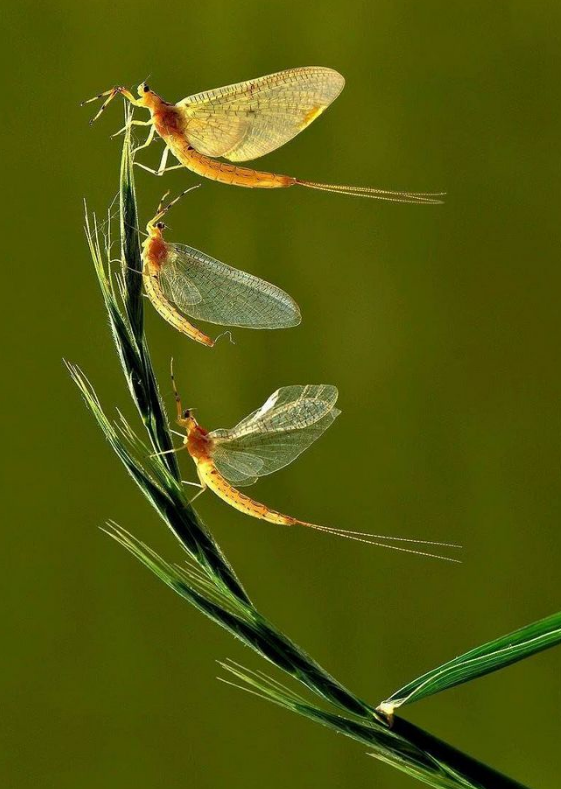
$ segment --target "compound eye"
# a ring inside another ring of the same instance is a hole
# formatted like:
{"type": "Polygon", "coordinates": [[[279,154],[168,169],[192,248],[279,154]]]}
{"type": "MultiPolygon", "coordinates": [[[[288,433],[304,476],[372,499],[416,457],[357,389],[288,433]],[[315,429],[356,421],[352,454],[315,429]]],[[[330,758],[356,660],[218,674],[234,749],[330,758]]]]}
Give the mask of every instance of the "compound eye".
{"type": "Polygon", "coordinates": [[[150,91],[149,85],[145,83],[143,86],[143,90],[145,93],[150,91]]]}
{"type": "Polygon", "coordinates": [[[158,222],[156,226],[159,230],[161,230],[165,229],[166,226],[165,225],[163,222],[158,222]]]}
{"type": "Polygon", "coordinates": [[[185,419],[189,419],[191,415],[190,411],[189,409],[185,409],[183,413],[183,418],[185,419]]]}

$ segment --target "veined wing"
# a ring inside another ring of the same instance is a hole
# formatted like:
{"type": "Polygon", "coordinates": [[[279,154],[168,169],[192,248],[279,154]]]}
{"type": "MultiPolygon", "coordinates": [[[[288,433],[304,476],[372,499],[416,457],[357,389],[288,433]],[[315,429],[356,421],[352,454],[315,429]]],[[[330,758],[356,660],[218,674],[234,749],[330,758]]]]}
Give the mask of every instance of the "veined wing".
{"type": "Polygon", "coordinates": [[[197,151],[210,157],[223,157],[235,162],[255,159],[268,153],[288,142],[320,115],[340,93],[344,86],[344,79],[337,71],[322,67],[304,67],[284,71],[255,79],[199,93],[184,99],[176,105],[184,113],[187,138],[197,151]]]}
{"type": "Polygon", "coordinates": [[[273,394],[265,404],[247,417],[231,430],[216,430],[209,434],[214,443],[212,457],[220,473],[236,485],[252,484],[259,477],[272,473],[289,464],[315,441],[332,423],[340,412],[335,406],[338,394],[336,387],[327,385],[285,386],[273,394]]]}
{"type": "Polygon", "coordinates": [[[217,445],[213,453],[213,460],[220,474],[237,487],[242,487],[254,484],[257,480],[263,464],[259,457],[244,451],[240,451],[230,448],[225,445],[217,445]]]}
{"type": "Polygon", "coordinates": [[[214,438],[218,433],[221,440],[239,439],[249,434],[261,433],[282,432],[287,430],[304,429],[320,419],[333,409],[338,397],[338,389],[332,385],[291,385],[279,389],[273,393],[261,407],[250,414],[242,420],[233,429],[216,431],[211,434],[214,438]]]}
{"type": "Polygon", "coordinates": [[[183,312],[193,318],[223,325],[238,326],[257,329],[274,329],[299,325],[301,318],[299,308],[292,298],[279,288],[264,280],[232,267],[186,245],[167,244],[167,258],[159,273],[160,283],[165,296],[183,312]]]}

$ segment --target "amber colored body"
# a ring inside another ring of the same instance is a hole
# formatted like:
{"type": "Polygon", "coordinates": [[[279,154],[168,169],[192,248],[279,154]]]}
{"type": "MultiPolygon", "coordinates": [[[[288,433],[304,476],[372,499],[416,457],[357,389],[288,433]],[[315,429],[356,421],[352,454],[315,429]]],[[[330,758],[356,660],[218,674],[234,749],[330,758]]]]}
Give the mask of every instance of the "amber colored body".
{"type": "MultiPolygon", "coordinates": [[[[183,166],[204,177],[227,184],[249,188],[278,189],[297,185],[316,190],[393,202],[423,204],[440,204],[443,193],[433,193],[385,190],[368,187],[320,183],[221,162],[218,157],[233,158],[219,145],[209,150],[210,156],[200,152],[196,143],[192,144],[201,128],[201,118],[189,114],[188,98],[176,105],[165,101],[150,89],[145,82],[138,87],[138,99],[125,87],[115,87],[85,102],[106,98],[100,109],[91,122],[97,119],[116,95],[122,95],[134,105],[148,109],[151,116],[149,121],[129,121],[134,125],[148,125],[152,127],[147,140],[135,150],[149,146],[156,132],[167,143],[160,167],[156,172],[144,165],[140,166],[159,175],[172,168],[166,168],[167,155],[170,150],[180,163],[177,167],[183,166]]],[[[275,105],[274,109],[285,108],[288,117],[283,120],[281,112],[275,121],[270,119],[272,139],[267,140],[267,134],[261,130],[264,144],[251,146],[234,160],[243,161],[258,157],[283,144],[305,128],[326,109],[343,87],[344,79],[332,70],[311,68],[290,70],[230,87],[240,89],[242,98],[253,95],[253,90],[263,82],[278,86],[286,78],[284,104],[275,105]],[[293,105],[299,92],[291,95],[289,85],[296,73],[309,72],[310,77],[318,71],[329,72],[332,90],[330,95],[311,105],[308,111],[299,117],[293,105]],[[281,130],[281,136],[276,145],[270,143],[281,130]]],[[[246,114],[259,113],[259,108],[246,108],[246,114]]],[[[234,108],[229,110],[231,116],[244,113],[234,108]]],[[[247,131],[251,132],[252,124],[246,119],[247,131]]],[[[244,140],[243,132],[236,142],[240,144],[244,140]]],[[[226,88],[214,92],[220,95],[226,88]]],[[[212,128],[212,119],[207,121],[212,128]]],[[[220,133],[215,126],[214,133],[220,133]]]]}
{"type": "Polygon", "coordinates": [[[309,525],[290,516],[284,515],[252,499],[235,488],[219,473],[212,459],[212,440],[205,429],[198,424],[193,416],[189,415],[178,418],[178,422],[186,431],[184,444],[196,465],[197,473],[203,489],[209,488],[220,498],[231,506],[247,515],[278,525],[309,525]]]}
{"type": "Polygon", "coordinates": [[[394,550],[453,561],[457,560],[420,550],[387,544],[387,540],[396,540],[400,542],[442,545],[446,543],[431,543],[403,538],[352,532],[302,521],[274,510],[242,493],[229,482],[220,472],[214,460],[216,438],[196,422],[191,410],[182,410],[181,402],[176,388],[172,370],[172,380],[177,408],[177,424],[181,426],[185,432],[182,447],[170,451],[175,452],[186,448],[195,463],[202,493],[209,488],[221,499],[242,513],[274,524],[286,526],[302,526],[326,533],[371,545],[389,548],[394,550]]]}
{"type": "MultiPolygon", "coordinates": [[[[345,81],[341,75],[330,69],[305,68],[293,69],[209,92],[206,97],[212,102],[213,94],[220,95],[232,88],[238,88],[242,102],[263,84],[285,88],[278,105],[272,104],[273,112],[284,109],[286,116],[277,111],[276,120],[270,117],[269,139],[263,128],[256,132],[251,120],[245,117],[246,129],[240,132],[234,143],[243,147],[244,135],[251,136],[252,127],[257,139],[262,135],[259,145],[254,138],[251,144],[241,155],[238,149],[233,157],[219,144],[206,149],[203,138],[202,150],[207,150],[210,156],[200,152],[195,141],[206,121],[198,117],[195,110],[189,111],[189,98],[175,105],[165,101],[144,82],[138,86],[138,99],[125,87],[115,87],[83,103],[105,98],[101,107],[90,123],[94,122],[117,95],[123,96],[136,107],[145,107],[150,113],[150,121],[130,121],[131,125],[152,126],[146,141],[135,150],[145,148],[153,141],[156,131],[167,145],[158,171],[142,165],[145,169],[160,175],[174,167],[166,168],[167,155],[170,150],[182,166],[206,178],[223,183],[253,189],[284,189],[296,185],[321,191],[399,203],[411,203],[430,205],[441,203],[442,193],[398,191],[361,186],[351,186],[340,184],[325,184],[300,179],[218,161],[219,156],[239,161],[254,159],[282,145],[305,128],[325,110],[342,89],[345,81]],[[320,71],[332,89],[321,98],[309,96],[311,104],[308,110],[302,114],[297,111],[298,91],[294,87],[294,80],[310,88],[302,71],[312,81],[320,71]]],[[[259,106],[239,109],[234,106],[223,114],[231,117],[254,114],[259,117],[259,106]]],[[[213,121],[211,117],[206,120],[214,135],[220,136],[219,111],[213,121]]],[[[194,105],[200,96],[192,96],[194,105]]],[[[223,135],[228,136],[227,123],[223,135]]]]}
{"type": "Polygon", "coordinates": [[[147,228],[149,235],[143,243],[143,269],[142,274],[145,291],[151,302],[159,314],[175,328],[192,339],[210,347],[214,346],[214,341],[190,323],[167,299],[161,288],[159,280],[159,274],[161,267],[165,264],[167,253],[167,247],[162,235],[162,228],[152,221],[147,228]]]}
{"type": "Polygon", "coordinates": [[[298,182],[295,178],[237,166],[210,158],[194,150],[183,137],[174,137],[166,141],[174,156],[185,166],[192,171],[211,180],[217,181],[231,185],[249,188],[262,188],[269,189],[290,187],[298,182]]]}
{"type": "Polygon", "coordinates": [[[192,171],[204,177],[232,185],[250,188],[287,188],[297,183],[297,179],[289,176],[279,175],[225,163],[206,156],[196,151],[187,141],[187,125],[175,106],[164,101],[150,90],[138,102],[149,109],[155,129],[179,162],[192,171]]]}

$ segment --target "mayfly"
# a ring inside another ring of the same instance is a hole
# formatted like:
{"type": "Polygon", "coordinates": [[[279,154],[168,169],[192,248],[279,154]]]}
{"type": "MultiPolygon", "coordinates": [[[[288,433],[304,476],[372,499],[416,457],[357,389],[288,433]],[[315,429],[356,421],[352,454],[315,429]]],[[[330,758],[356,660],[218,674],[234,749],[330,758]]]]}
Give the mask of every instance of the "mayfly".
{"type": "Polygon", "coordinates": [[[166,195],[162,198],[156,214],[147,226],[147,237],[143,244],[142,256],[143,266],[142,275],[146,293],[158,313],[174,327],[191,338],[209,347],[214,346],[214,341],[188,321],[184,315],[217,324],[257,329],[273,329],[297,326],[301,319],[299,308],[290,296],[279,288],[257,277],[229,266],[189,246],[166,242],[163,237],[165,226],[162,219],[172,206],[190,190],[186,190],[167,205],[163,205],[166,195]]]}
{"type": "Polygon", "coordinates": [[[266,172],[217,161],[220,157],[234,163],[256,159],[284,145],[314,121],[338,97],[346,81],[337,71],[323,67],[303,67],[288,70],[192,95],[174,104],[165,101],[145,83],[138,85],[138,99],[124,86],[115,87],[83,103],[106,99],[91,122],[97,119],[116,95],[121,94],[135,106],[147,108],[152,116],[146,121],[131,121],[136,125],[151,126],[147,139],[137,150],[149,146],[157,132],[166,145],[158,171],[139,165],[160,176],[167,170],[185,167],[206,178],[241,187],[275,189],[298,185],[314,189],[395,202],[426,204],[440,203],[441,193],[420,193],[318,183],[266,172]],[[180,164],[166,167],[170,150],[180,164]]]}
{"type": "Polygon", "coordinates": [[[255,483],[259,477],[273,473],[291,463],[329,427],[341,412],[335,407],[338,396],[337,387],[330,385],[293,385],[280,388],[270,396],[264,404],[231,429],[219,429],[209,432],[199,425],[191,409],[184,410],[174,382],[173,383],[177,408],[177,422],[185,431],[183,446],[166,452],[176,452],[186,448],[195,463],[201,489],[195,498],[208,488],[229,505],[245,514],[278,525],[307,527],[323,532],[381,547],[453,561],[457,560],[419,550],[388,544],[384,541],[453,547],[459,547],[450,544],[368,534],[313,524],[278,512],[242,493],[238,488],[255,483]]]}

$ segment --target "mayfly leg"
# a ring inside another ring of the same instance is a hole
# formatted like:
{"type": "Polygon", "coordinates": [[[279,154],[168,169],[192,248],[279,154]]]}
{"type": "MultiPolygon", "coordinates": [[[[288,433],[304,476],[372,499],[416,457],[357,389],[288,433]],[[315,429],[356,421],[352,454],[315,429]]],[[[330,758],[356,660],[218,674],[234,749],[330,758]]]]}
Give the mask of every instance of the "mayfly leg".
{"type": "Polygon", "coordinates": [[[168,450],[155,452],[147,456],[151,458],[163,456],[164,455],[173,454],[177,453],[186,449],[186,445],[182,445],[181,447],[176,447],[168,450]]]}
{"type": "MultiPolygon", "coordinates": [[[[173,369],[173,357],[170,361],[170,372],[173,390],[176,403],[177,413],[177,420],[179,424],[184,424],[188,421],[184,417],[184,412],[180,396],[178,392],[173,369]]],[[[189,500],[189,504],[191,504],[201,495],[206,491],[207,487],[205,483],[181,480],[182,483],[188,485],[201,488],[198,493],[197,493],[189,500]]],[[[176,198],[175,202],[180,198],[176,198]]]]}
{"type": "Polygon", "coordinates": [[[114,138],[121,134],[125,132],[132,126],[148,126],[153,125],[151,120],[144,121],[138,120],[132,120],[118,131],[111,135],[111,138],[114,138]]]}
{"type": "MultiPolygon", "coordinates": [[[[177,387],[174,374],[173,365],[173,358],[171,358],[170,363],[170,373],[173,390],[176,404],[177,413],[177,417],[178,423],[183,417],[183,410],[180,396],[177,387]]],[[[162,202],[163,201],[168,193],[162,198],[162,202]]]]}
{"type": "MultiPolygon", "coordinates": [[[[181,425],[185,420],[184,414],[187,412],[183,408],[182,403],[177,387],[174,374],[173,365],[173,357],[170,361],[170,373],[173,391],[176,404],[177,414],[177,422],[181,425]]],[[[184,437],[184,435],[172,430],[171,432],[173,432],[184,437]]],[[[194,411],[194,408],[189,410],[194,411]]]]}
{"type": "Polygon", "coordinates": [[[126,98],[135,106],[142,106],[142,103],[134,97],[132,93],[126,88],[120,86],[111,89],[82,102],[82,106],[102,98],[107,97],[95,116],[90,121],[90,125],[94,123],[100,116],[112,100],[119,94],[123,95],[126,98]]]}
{"type": "MultiPolygon", "coordinates": [[[[150,222],[150,226],[154,226],[159,220],[163,218],[170,209],[174,205],[188,193],[200,187],[200,183],[193,186],[188,188],[182,192],[166,205],[163,204],[169,194],[169,190],[163,195],[158,206],[156,214],[150,222]]],[[[173,380],[173,369],[172,371],[172,382],[173,380]]]]}
{"type": "MultiPolygon", "coordinates": [[[[184,165],[179,164],[175,165],[162,169],[157,170],[149,167],[139,162],[135,162],[135,165],[152,174],[156,176],[161,176],[164,174],[174,170],[183,169],[184,165]]],[[[137,151],[146,146],[143,145],[136,149],[137,151]]]]}
{"type": "MultiPolygon", "coordinates": [[[[155,128],[152,124],[152,127],[144,143],[141,144],[134,148],[133,157],[139,151],[146,148],[153,142],[155,135],[155,128]]],[[[152,121],[142,122],[138,121],[138,125],[149,125],[152,121]]],[[[136,125],[135,120],[131,124],[136,125]]]]}
{"type": "MultiPolygon", "coordinates": [[[[183,164],[173,165],[169,167],[166,167],[168,157],[170,149],[166,146],[164,150],[160,164],[157,170],[135,161],[136,167],[137,166],[154,175],[161,176],[165,173],[173,170],[185,168],[183,164]]],[[[135,152],[146,146],[150,143],[145,143],[145,144],[136,149],[135,152]]],[[[155,130],[153,126],[152,138],[155,130]]]]}
{"type": "MultiPolygon", "coordinates": [[[[189,500],[189,504],[192,505],[195,500],[200,496],[207,490],[207,486],[200,484],[201,490],[197,493],[189,500]]],[[[195,485],[198,483],[191,483],[195,485]]]]}

